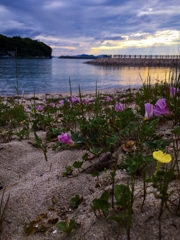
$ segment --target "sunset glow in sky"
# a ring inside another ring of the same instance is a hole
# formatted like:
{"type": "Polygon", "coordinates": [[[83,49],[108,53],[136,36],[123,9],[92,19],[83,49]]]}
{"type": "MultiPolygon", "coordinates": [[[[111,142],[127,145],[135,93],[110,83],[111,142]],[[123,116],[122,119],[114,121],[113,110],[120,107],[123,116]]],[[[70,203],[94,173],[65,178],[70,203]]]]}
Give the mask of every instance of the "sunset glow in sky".
{"type": "Polygon", "coordinates": [[[0,34],[10,37],[14,36],[27,37],[41,41],[52,47],[53,51],[52,56],[86,54],[92,54],[96,55],[103,54],[165,54],[180,55],[180,0],[85,0],[18,0],[14,1],[10,0],[0,0],[0,34]]]}

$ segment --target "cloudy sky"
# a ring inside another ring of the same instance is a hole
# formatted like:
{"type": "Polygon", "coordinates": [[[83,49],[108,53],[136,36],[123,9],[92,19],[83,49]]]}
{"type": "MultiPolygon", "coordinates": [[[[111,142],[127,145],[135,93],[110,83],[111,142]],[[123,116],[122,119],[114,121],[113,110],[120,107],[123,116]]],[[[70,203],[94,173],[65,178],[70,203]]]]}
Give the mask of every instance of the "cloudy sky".
{"type": "Polygon", "coordinates": [[[10,37],[14,36],[27,37],[41,41],[52,47],[53,51],[52,56],[58,56],[62,55],[93,54],[95,55],[104,54],[176,54],[180,55],[180,0],[0,0],[0,34],[10,37]]]}

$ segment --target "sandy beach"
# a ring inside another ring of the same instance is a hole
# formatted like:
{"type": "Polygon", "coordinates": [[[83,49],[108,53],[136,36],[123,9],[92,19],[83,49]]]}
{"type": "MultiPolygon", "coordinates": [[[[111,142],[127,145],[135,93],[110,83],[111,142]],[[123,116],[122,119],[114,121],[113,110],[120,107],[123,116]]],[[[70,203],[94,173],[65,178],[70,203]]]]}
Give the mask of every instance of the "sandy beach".
{"type": "MultiPolygon", "coordinates": [[[[3,207],[9,196],[9,200],[7,206],[3,223],[3,229],[0,235],[0,240],[51,240],[70,239],[99,240],[101,239],[112,240],[116,239],[120,228],[121,232],[119,239],[127,239],[126,232],[124,227],[119,228],[116,222],[102,218],[98,219],[94,214],[90,207],[93,199],[99,197],[104,190],[110,191],[111,187],[111,183],[109,175],[112,170],[111,164],[106,171],[100,171],[99,181],[86,172],[78,173],[75,169],[71,177],[63,177],[63,173],[67,167],[76,161],[80,161],[86,150],[75,149],[59,150],[52,150],[53,142],[48,142],[47,161],[45,159],[42,150],[35,146],[34,135],[30,133],[29,138],[21,141],[14,137],[9,142],[4,142],[1,136],[0,141],[0,199],[4,191],[3,202],[3,207]],[[73,218],[76,222],[75,230],[73,229],[71,235],[67,235],[58,229],[55,224],[59,221],[67,221],[73,218]],[[78,208],[73,209],[69,204],[71,198],[77,195],[81,197],[82,201],[78,208]]],[[[158,211],[160,201],[152,194],[148,194],[142,213],[140,208],[142,201],[142,181],[136,179],[135,191],[136,198],[134,203],[131,232],[131,239],[148,240],[153,240],[158,239],[159,230],[158,211]]],[[[163,215],[161,220],[162,230],[162,239],[173,240],[178,240],[180,233],[180,225],[179,216],[172,215],[166,210],[163,215]]],[[[128,172],[118,169],[116,173],[116,184],[122,183],[126,184],[129,180],[128,172]]],[[[168,138],[172,128],[172,122],[170,121],[159,128],[159,134],[163,134],[164,138],[168,138]]],[[[37,102],[41,102],[44,98],[52,97],[57,98],[55,94],[47,95],[37,95],[37,102]]],[[[121,162],[125,153],[120,147],[118,150],[118,161],[121,162]]],[[[41,139],[45,139],[46,131],[40,130],[36,132],[41,139]]],[[[33,95],[23,96],[23,104],[25,105],[33,95]]],[[[105,94],[118,94],[118,90],[113,90],[101,92],[105,94]]],[[[84,168],[88,167],[98,160],[98,158],[90,162],[85,163],[84,168]]],[[[171,187],[172,190],[180,187],[173,181],[171,187]]],[[[59,96],[69,96],[69,93],[61,93],[56,95],[59,96]]],[[[83,92],[84,95],[88,94],[91,96],[95,92],[83,92]]],[[[149,193],[152,190],[148,189],[149,193]]]]}

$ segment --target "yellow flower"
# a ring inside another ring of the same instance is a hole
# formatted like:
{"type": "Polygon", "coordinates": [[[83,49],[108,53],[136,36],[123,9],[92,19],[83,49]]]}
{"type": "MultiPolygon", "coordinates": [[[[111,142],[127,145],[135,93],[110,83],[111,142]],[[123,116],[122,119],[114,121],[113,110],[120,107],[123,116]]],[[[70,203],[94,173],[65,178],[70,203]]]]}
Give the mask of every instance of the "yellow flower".
{"type": "Polygon", "coordinates": [[[153,154],[153,158],[157,160],[158,161],[156,166],[156,170],[155,170],[154,174],[155,176],[160,169],[162,164],[165,163],[169,163],[172,159],[171,155],[169,154],[164,153],[160,150],[158,151],[154,151],[153,154]]]}
{"type": "Polygon", "coordinates": [[[153,154],[153,158],[162,163],[169,163],[172,159],[171,155],[169,154],[164,153],[160,150],[158,151],[154,151],[153,154]]]}

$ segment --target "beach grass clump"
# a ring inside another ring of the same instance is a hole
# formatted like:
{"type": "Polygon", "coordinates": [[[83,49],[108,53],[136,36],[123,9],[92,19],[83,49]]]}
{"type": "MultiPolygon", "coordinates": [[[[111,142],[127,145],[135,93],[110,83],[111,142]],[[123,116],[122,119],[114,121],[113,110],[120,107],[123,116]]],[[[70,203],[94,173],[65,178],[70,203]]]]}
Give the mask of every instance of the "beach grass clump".
{"type": "MultiPolygon", "coordinates": [[[[61,96],[54,98],[53,97],[41,99],[35,97],[26,101],[17,101],[10,98],[0,98],[0,131],[1,141],[5,141],[5,135],[8,135],[7,142],[17,137],[21,141],[28,138],[32,132],[36,146],[42,150],[46,161],[48,161],[47,153],[49,145],[56,151],[60,150],[77,148],[85,152],[81,161],[76,161],[70,166],[66,167],[63,177],[77,177],[73,173],[73,169],[78,169],[78,175],[88,170],[83,167],[84,163],[88,161],[92,164],[92,177],[97,177],[99,182],[99,172],[104,172],[112,162],[114,166],[110,169],[109,176],[111,190],[104,190],[98,198],[95,198],[89,206],[97,218],[104,218],[113,220],[117,222],[119,229],[119,233],[122,226],[125,226],[128,240],[130,237],[130,230],[132,225],[133,207],[138,194],[135,194],[137,178],[142,180],[141,199],[142,197],[141,212],[146,203],[147,195],[153,192],[155,198],[160,199],[158,220],[161,221],[161,217],[165,210],[173,214],[178,213],[172,209],[180,209],[179,204],[180,200],[179,195],[169,187],[171,182],[175,180],[179,183],[180,179],[179,161],[180,145],[180,84],[179,77],[175,80],[170,82],[158,82],[152,86],[150,79],[138,90],[129,89],[126,91],[121,91],[114,94],[103,94],[96,90],[95,95],[82,94],[80,88],[78,96],[72,96],[72,89],[69,96],[65,97],[61,96]],[[129,177],[128,183],[120,184],[116,183],[116,177],[117,171],[126,171],[129,177]],[[173,130],[167,133],[169,135],[164,134],[159,130],[163,127],[169,127],[173,130]],[[41,139],[38,134],[40,130],[46,132],[46,139],[41,139]]],[[[57,227],[68,234],[74,229],[75,220],[70,220],[67,222],[59,222],[57,227]]],[[[161,234],[161,225],[159,225],[159,237],[161,234]]]]}

